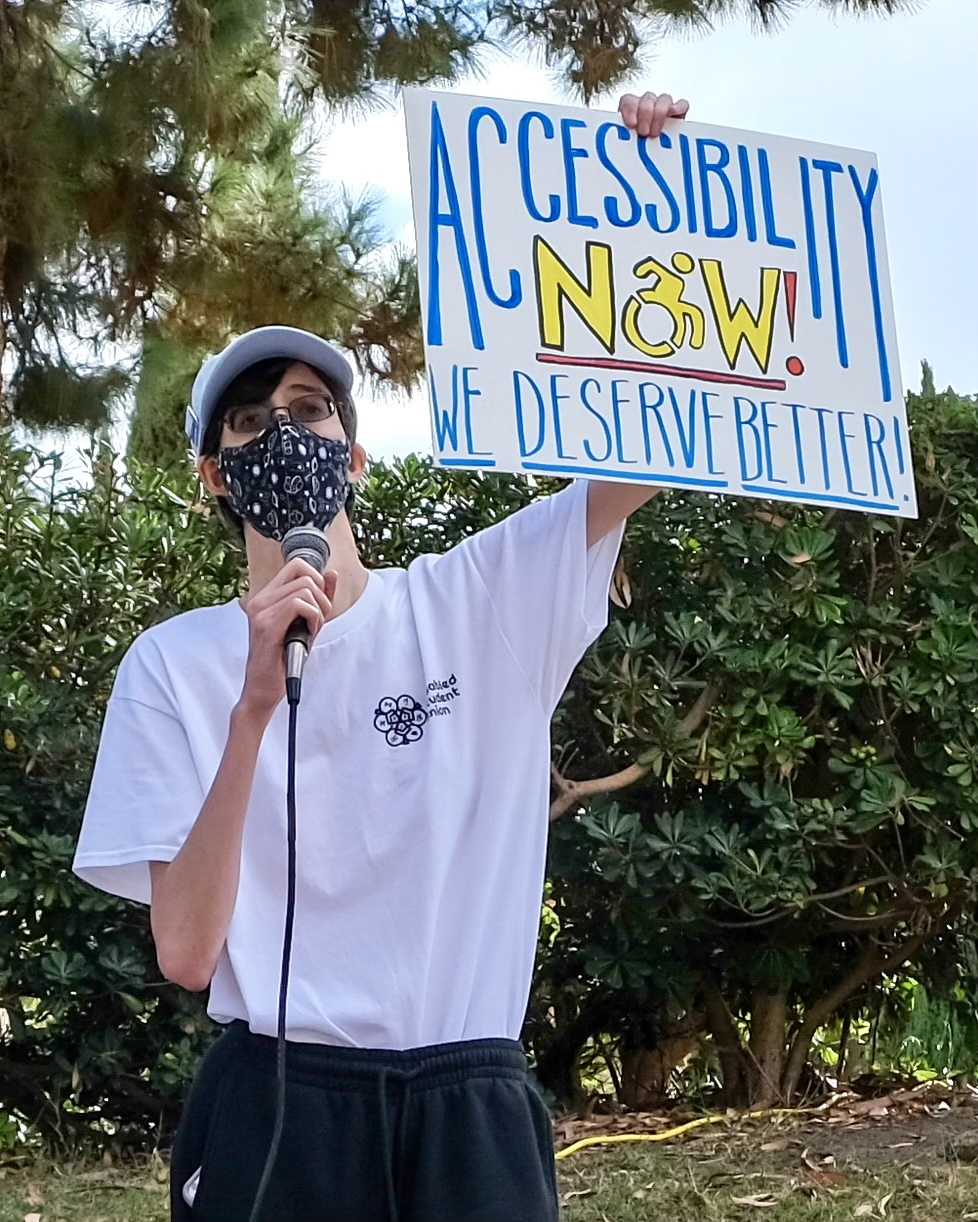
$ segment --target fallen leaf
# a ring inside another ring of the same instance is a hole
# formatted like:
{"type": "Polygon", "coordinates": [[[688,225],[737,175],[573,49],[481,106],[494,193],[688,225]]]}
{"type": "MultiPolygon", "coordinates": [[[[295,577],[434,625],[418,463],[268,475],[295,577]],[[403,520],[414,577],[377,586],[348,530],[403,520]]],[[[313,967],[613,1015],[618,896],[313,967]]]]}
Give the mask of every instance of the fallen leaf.
{"type": "Polygon", "coordinates": [[[777,1205],[777,1200],[769,1193],[762,1193],[746,1197],[738,1198],[731,1197],[731,1202],[737,1204],[747,1205],[760,1208],[771,1207],[777,1205]]]}
{"type": "Polygon", "coordinates": [[[882,1108],[885,1109],[893,1105],[893,1099],[891,1095],[887,1094],[886,1096],[863,1100],[849,1105],[848,1110],[851,1115],[882,1114],[874,1109],[882,1108]]]}
{"type": "Polygon", "coordinates": [[[838,1186],[847,1182],[848,1178],[847,1173],[836,1170],[827,1170],[819,1168],[807,1173],[806,1178],[808,1182],[819,1187],[827,1187],[838,1186]]]}
{"type": "Polygon", "coordinates": [[[880,1217],[885,1217],[887,1207],[894,1194],[892,1191],[883,1197],[878,1204],[878,1209],[880,1217]]]}
{"type": "Polygon", "coordinates": [[[24,1216],[24,1222],[42,1222],[42,1216],[38,1213],[29,1213],[24,1216]]]}
{"type": "Polygon", "coordinates": [[[855,1211],[855,1217],[864,1217],[871,1216],[874,1212],[874,1206],[869,1203],[860,1204],[855,1211]]]}

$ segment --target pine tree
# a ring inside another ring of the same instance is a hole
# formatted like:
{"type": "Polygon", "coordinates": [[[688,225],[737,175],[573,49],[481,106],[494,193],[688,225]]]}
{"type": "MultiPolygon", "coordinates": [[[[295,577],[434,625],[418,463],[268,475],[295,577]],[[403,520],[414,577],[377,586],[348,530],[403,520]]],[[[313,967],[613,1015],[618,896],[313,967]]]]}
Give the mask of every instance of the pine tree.
{"type": "MultiPolygon", "coordinates": [[[[523,38],[542,48],[547,64],[575,86],[585,101],[622,83],[640,68],[640,49],[682,28],[709,28],[715,19],[731,16],[745,17],[761,28],[773,28],[801,7],[799,0],[495,0],[495,13],[507,35],[523,38]]],[[[823,8],[858,13],[891,15],[915,7],[916,0],[809,0],[823,8]]]]}
{"type": "MultiPolygon", "coordinates": [[[[454,81],[492,38],[526,37],[589,99],[634,71],[641,39],[660,36],[675,26],[738,11],[768,23],[793,8],[793,0],[296,0],[148,0],[126,5],[98,0],[0,0],[0,419],[37,427],[100,426],[137,375],[131,449],[158,462],[182,453],[181,410],[199,357],[246,327],[279,321],[310,328],[349,346],[361,370],[375,381],[410,387],[422,365],[414,263],[405,255],[386,253],[369,204],[324,195],[313,175],[306,141],[315,106],[359,106],[404,84],[454,81]]],[[[904,0],[822,0],[835,7],[892,12],[904,0]]]]}

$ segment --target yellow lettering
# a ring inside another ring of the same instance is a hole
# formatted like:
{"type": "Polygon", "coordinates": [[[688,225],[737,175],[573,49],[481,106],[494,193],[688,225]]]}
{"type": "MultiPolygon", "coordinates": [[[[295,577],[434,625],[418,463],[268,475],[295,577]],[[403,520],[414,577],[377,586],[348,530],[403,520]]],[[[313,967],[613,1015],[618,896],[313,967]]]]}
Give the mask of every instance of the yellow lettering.
{"type": "Polygon", "coordinates": [[[700,266],[723,351],[731,370],[735,369],[741,346],[745,342],[761,370],[766,373],[770,359],[775,313],[781,281],[781,270],[776,268],[762,268],[760,275],[760,302],[756,317],[741,297],[732,309],[720,262],[715,260],[700,259],[700,266]]]}
{"type": "Polygon", "coordinates": [[[534,265],[541,346],[546,348],[563,350],[564,344],[564,300],[569,303],[590,331],[610,354],[614,353],[615,329],[612,254],[610,246],[590,242],[586,243],[587,277],[586,285],[579,280],[539,234],[534,241],[534,265]]]}

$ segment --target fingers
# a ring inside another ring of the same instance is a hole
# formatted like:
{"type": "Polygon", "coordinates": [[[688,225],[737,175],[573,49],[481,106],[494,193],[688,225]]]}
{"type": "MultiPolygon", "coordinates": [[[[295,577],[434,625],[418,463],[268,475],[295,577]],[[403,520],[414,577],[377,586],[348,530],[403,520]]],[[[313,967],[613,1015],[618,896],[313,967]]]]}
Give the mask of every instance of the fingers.
{"type": "Polygon", "coordinates": [[[282,582],[287,582],[302,574],[311,575],[317,578],[323,576],[320,572],[304,560],[296,558],[286,563],[273,580],[278,580],[282,582]]]}
{"type": "Polygon", "coordinates": [[[325,591],[325,580],[323,575],[306,562],[298,559],[289,562],[264,586],[249,599],[249,603],[260,609],[272,604],[301,585],[311,590],[315,589],[321,592],[325,591]]]}
{"type": "Polygon", "coordinates": [[[286,632],[295,619],[300,618],[306,623],[311,639],[319,632],[328,615],[328,602],[325,610],[322,604],[308,588],[300,587],[273,604],[255,612],[252,620],[257,638],[263,647],[281,648],[286,632]]]}
{"type": "Polygon", "coordinates": [[[307,593],[303,592],[293,598],[290,605],[291,609],[287,617],[286,630],[297,617],[304,620],[308,629],[310,643],[325,623],[325,616],[321,608],[315,601],[310,599],[307,593]]]}
{"type": "Polygon", "coordinates": [[[289,628],[297,618],[305,622],[311,642],[332,614],[337,577],[335,571],[323,575],[303,560],[293,560],[288,563],[264,586],[244,603],[249,625],[249,648],[243,697],[264,716],[270,715],[285,693],[284,641],[289,628]]]}
{"type": "MultiPolygon", "coordinates": [[[[324,589],[325,579],[317,574],[303,574],[279,589],[278,596],[272,605],[287,602],[291,599],[299,597],[318,609],[324,619],[329,617],[332,610],[332,601],[324,589]]],[[[332,583],[335,591],[335,579],[332,583]]]]}
{"type": "Polygon", "coordinates": [[[658,94],[648,91],[639,97],[633,94],[623,95],[619,103],[619,111],[625,126],[643,138],[656,138],[660,136],[667,121],[674,118],[684,119],[689,109],[689,102],[685,99],[676,100],[669,94],[658,94]]]}
{"type": "MultiPolygon", "coordinates": [[[[282,638],[293,619],[299,616],[306,620],[311,634],[315,635],[332,613],[332,599],[326,588],[326,578],[305,565],[305,570],[285,583],[277,581],[271,582],[249,601],[247,611],[256,629],[263,637],[282,638]]],[[[331,593],[335,594],[336,573],[330,575],[329,585],[331,593]]]]}
{"type": "Polygon", "coordinates": [[[259,671],[271,664],[277,675],[281,665],[281,650],[288,628],[298,618],[305,622],[311,640],[316,636],[326,621],[332,618],[337,579],[335,570],[321,574],[303,560],[293,560],[284,566],[264,587],[248,600],[245,608],[251,625],[251,645],[249,653],[259,671]]]}
{"type": "Polygon", "coordinates": [[[638,121],[639,99],[635,94],[624,94],[619,101],[619,112],[626,127],[632,130],[636,130],[638,121]]]}

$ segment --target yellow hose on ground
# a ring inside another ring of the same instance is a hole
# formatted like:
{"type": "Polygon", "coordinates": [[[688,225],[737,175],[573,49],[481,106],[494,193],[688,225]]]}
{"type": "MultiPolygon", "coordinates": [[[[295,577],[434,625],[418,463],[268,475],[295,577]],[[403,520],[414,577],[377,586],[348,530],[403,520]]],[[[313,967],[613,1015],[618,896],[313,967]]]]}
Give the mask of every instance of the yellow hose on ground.
{"type": "Polygon", "coordinates": [[[732,1116],[724,1113],[698,1118],[676,1127],[659,1133],[649,1134],[629,1134],[588,1137],[581,1139],[556,1153],[555,1159],[559,1161],[589,1146],[633,1142],[656,1142],[669,1140],[701,1126],[730,1120],[786,1114],[797,1114],[822,1110],[818,1108],[778,1108],[742,1113],[732,1116]]]}

